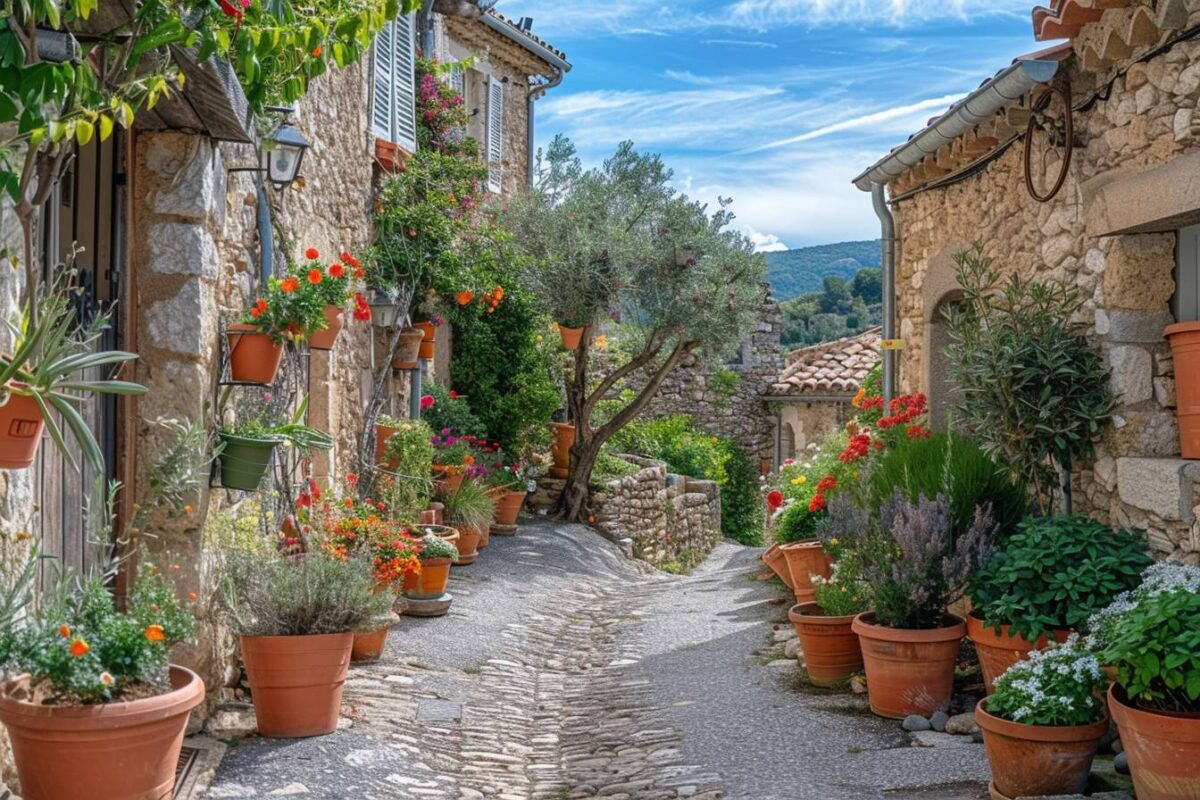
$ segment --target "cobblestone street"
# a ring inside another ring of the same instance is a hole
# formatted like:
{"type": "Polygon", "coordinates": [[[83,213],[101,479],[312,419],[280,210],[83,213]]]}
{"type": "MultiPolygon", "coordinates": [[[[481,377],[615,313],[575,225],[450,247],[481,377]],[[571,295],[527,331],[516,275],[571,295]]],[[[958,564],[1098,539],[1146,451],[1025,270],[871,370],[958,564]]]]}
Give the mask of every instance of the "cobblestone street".
{"type": "Polygon", "coordinates": [[[758,567],[758,550],[723,544],[694,576],[682,578],[659,574],[624,558],[617,549],[586,528],[531,522],[513,539],[496,538],[480,563],[456,571],[450,587],[456,599],[448,618],[403,620],[389,638],[388,651],[378,664],[354,667],[346,686],[342,727],[335,735],[304,740],[245,739],[227,753],[206,798],[343,798],[561,800],[596,796],[644,800],[729,797],[739,800],[898,797],[952,800],[986,797],[983,753],[966,739],[953,748],[914,748],[896,724],[870,717],[860,696],[806,692],[794,662],[779,663],[770,623],[783,614],[770,585],[751,580],[758,567]]]}

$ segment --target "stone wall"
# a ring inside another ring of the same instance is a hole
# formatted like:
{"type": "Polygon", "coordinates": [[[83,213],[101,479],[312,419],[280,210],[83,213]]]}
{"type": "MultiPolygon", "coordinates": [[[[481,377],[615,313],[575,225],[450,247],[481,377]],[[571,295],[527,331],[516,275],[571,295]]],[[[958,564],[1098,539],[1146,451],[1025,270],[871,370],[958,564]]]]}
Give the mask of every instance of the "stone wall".
{"type": "Polygon", "coordinates": [[[621,545],[625,539],[634,557],[661,568],[687,570],[701,563],[720,539],[721,515],[719,486],[714,482],[670,474],[663,462],[635,456],[621,457],[642,467],[636,474],[609,482],[602,491],[592,493],[591,500],[595,526],[603,536],[621,545]]]}
{"type": "MultiPolygon", "coordinates": [[[[1174,209],[1180,216],[1174,223],[1165,214],[1158,224],[1128,220],[1145,212],[1144,206],[1186,196],[1187,171],[1171,161],[1196,156],[1197,141],[1190,121],[1200,95],[1200,42],[1188,41],[1117,78],[1110,96],[1077,115],[1076,130],[1084,129],[1086,144],[1077,147],[1065,187],[1050,203],[1037,203],[1025,189],[1021,146],[1011,147],[975,176],[943,188],[925,191],[893,204],[899,231],[898,316],[905,347],[900,356],[900,385],[905,392],[937,387],[944,372],[944,333],[939,309],[957,296],[953,253],[980,239],[1000,274],[1061,281],[1080,291],[1085,302],[1078,316],[1112,368],[1112,386],[1122,397],[1122,408],[1104,434],[1094,465],[1084,465],[1076,474],[1075,496],[1078,509],[1109,522],[1147,530],[1155,553],[1200,562],[1192,499],[1195,466],[1179,459],[1172,361],[1161,331],[1171,320],[1177,220],[1198,215],[1200,204],[1174,209]],[[1135,228],[1153,233],[1121,233],[1135,228]]],[[[1068,73],[1078,98],[1091,90],[1095,76],[1081,73],[1073,60],[1068,73]]],[[[1039,180],[1045,186],[1059,170],[1053,158],[1039,180]]],[[[1200,14],[1193,12],[1190,24],[1200,23],[1200,14]]]]}
{"type": "Polygon", "coordinates": [[[674,414],[687,414],[693,417],[698,427],[705,432],[733,440],[753,459],[771,460],[774,456],[776,419],[762,397],[767,389],[778,380],[783,367],[781,343],[782,315],[778,303],[767,294],[764,299],[757,326],[748,340],[738,347],[737,354],[729,364],[714,365],[696,358],[684,364],[664,382],[657,396],[643,413],[646,418],[674,414]],[[714,384],[714,375],[720,369],[732,371],[737,377],[736,390],[730,395],[719,391],[714,384]]]}
{"type": "Polygon", "coordinates": [[[782,404],[779,412],[781,423],[780,459],[798,458],[811,448],[817,447],[830,435],[841,430],[847,421],[852,408],[848,397],[845,401],[805,401],[791,398],[786,404],[782,404]]]}

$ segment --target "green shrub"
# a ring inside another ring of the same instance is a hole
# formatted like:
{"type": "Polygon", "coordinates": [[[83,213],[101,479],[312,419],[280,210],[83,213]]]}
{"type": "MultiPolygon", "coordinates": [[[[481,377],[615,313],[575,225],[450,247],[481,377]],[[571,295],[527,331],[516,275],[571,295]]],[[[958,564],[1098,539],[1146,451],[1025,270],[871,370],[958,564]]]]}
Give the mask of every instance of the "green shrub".
{"type": "Polygon", "coordinates": [[[450,391],[436,382],[428,386],[426,392],[434,398],[434,405],[422,412],[422,419],[434,433],[449,429],[456,436],[472,435],[482,437],[487,436],[487,428],[483,421],[473,412],[467,400],[451,397],[450,391]]]}
{"type": "Polygon", "coordinates": [[[727,452],[727,459],[724,465],[727,480],[721,486],[722,533],[726,537],[750,546],[762,545],[765,519],[764,505],[759,490],[759,476],[750,457],[740,448],[726,440],[722,444],[727,452]]]}
{"type": "Polygon", "coordinates": [[[425,508],[432,496],[431,470],[434,454],[433,433],[428,424],[422,420],[410,421],[397,421],[396,431],[387,441],[384,452],[385,459],[396,464],[388,470],[396,473],[397,479],[385,482],[387,495],[393,510],[402,515],[414,515],[425,508]]]}
{"type": "Polygon", "coordinates": [[[816,574],[812,576],[813,589],[816,602],[828,616],[847,616],[862,613],[870,607],[870,591],[862,576],[861,554],[857,551],[848,550],[832,565],[832,574],[828,579],[816,574]]]}
{"type": "Polygon", "coordinates": [[[591,483],[594,487],[601,488],[610,481],[634,475],[642,468],[603,449],[598,456],[591,475],[591,483]]]}
{"type": "Polygon", "coordinates": [[[786,506],[776,519],[775,536],[776,542],[782,544],[816,539],[825,517],[825,512],[815,513],[809,512],[807,506],[796,501],[786,506]]]}
{"type": "Polygon", "coordinates": [[[1092,615],[1108,604],[1120,593],[1138,586],[1142,573],[1152,562],[1143,535],[1113,528],[1083,517],[1061,516],[1026,520],[970,581],[968,592],[975,610],[989,626],[1011,625],[1014,632],[1033,642],[1042,635],[1052,638],[1055,629],[1080,629],[1092,615]]]}

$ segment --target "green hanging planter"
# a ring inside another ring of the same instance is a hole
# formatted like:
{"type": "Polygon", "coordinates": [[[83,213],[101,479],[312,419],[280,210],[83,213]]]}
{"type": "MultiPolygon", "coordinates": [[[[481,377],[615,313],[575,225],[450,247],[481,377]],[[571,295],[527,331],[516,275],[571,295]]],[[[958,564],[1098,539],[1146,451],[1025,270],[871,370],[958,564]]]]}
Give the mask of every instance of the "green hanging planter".
{"type": "Polygon", "coordinates": [[[221,482],[223,487],[248,491],[257,491],[270,462],[275,449],[282,439],[277,437],[262,439],[244,437],[222,432],[219,437],[225,443],[220,457],[221,471],[221,482]]]}

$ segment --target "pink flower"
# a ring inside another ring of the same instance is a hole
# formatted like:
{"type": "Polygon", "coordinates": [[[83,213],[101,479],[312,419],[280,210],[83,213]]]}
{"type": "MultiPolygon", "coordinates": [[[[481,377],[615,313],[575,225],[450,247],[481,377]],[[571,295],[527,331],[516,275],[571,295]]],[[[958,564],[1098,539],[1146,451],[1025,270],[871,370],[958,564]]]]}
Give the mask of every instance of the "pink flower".
{"type": "Polygon", "coordinates": [[[421,398],[420,405],[421,410],[427,410],[435,405],[435,398],[431,395],[425,395],[421,398]]]}
{"type": "Polygon", "coordinates": [[[443,428],[440,432],[442,436],[447,436],[451,434],[452,433],[451,429],[447,427],[448,428],[443,428]]]}

